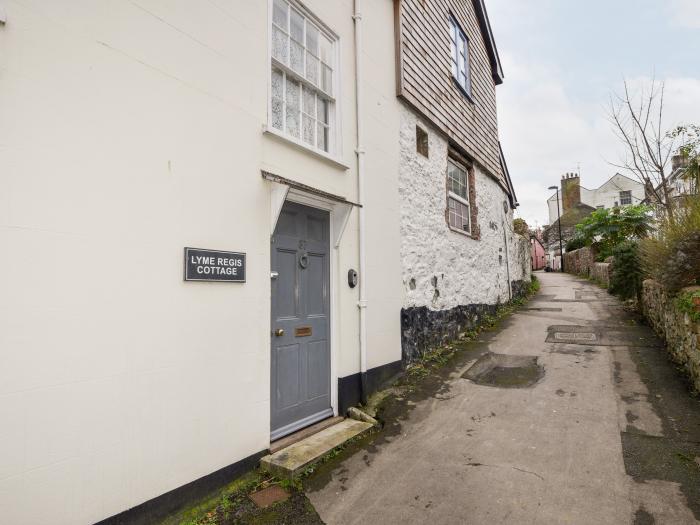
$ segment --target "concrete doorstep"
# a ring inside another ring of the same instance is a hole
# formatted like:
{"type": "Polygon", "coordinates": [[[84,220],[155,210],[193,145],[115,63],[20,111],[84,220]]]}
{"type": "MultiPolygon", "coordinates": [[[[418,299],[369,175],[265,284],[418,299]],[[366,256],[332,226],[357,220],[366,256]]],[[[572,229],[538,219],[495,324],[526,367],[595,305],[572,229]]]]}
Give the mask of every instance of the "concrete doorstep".
{"type": "Polygon", "coordinates": [[[371,429],[373,424],[352,419],[346,419],[338,423],[272,454],[266,456],[261,459],[261,468],[279,477],[291,479],[302,474],[305,468],[323,457],[335,448],[360,435],[371,429]]]}

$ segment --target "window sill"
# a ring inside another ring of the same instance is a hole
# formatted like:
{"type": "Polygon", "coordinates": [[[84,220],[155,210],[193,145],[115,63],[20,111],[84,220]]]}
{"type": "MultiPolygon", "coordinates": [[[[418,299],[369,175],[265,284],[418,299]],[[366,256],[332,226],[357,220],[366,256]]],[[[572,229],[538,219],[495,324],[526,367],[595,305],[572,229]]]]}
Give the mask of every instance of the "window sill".
{"type": "Polygon", "coordinates": [[[475,236],[470,232],[465,231],[448,225],[449,230],[453,232],[474,240],[479,240],[479,238],[475,236]]]}
{"type": "Polygon", "coordinates": [[[288,136],[274,128],[265,125],[263,129],[264,134],[268,135],[282,142],[290,145],[300,150],[328,163],[334,167],[344,170],[348,170],[351,168],[340,159],[324,152],[312,148],[300,141],[288,136]]]}

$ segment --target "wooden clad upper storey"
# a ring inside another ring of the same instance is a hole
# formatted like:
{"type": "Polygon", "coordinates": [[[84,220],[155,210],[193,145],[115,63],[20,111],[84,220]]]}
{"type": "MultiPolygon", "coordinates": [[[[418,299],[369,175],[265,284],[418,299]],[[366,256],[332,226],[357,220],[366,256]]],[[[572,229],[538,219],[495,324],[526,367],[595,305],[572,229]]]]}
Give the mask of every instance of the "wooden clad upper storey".
{"type": "Polygon", "coordinates": [[[395,26],[397,42],[397,87],[399,96],[449,137],[452,142],[496,179],[509,191],[509,186],[502,168],[498,138],[495,86],[502,82],[502,72],[483,0],[395,0],[395,26]],[[468,58],[466,68],[461,61],[466,54],[468,58]]]}

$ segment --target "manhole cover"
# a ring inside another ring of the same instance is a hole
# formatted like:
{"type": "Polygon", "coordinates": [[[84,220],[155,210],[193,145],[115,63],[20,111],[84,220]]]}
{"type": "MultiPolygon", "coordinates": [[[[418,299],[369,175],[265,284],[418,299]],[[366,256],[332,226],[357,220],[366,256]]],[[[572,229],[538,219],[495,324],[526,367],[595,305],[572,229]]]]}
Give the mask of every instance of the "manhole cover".
{"type": "Polygon", "coordinates": [[[554,339],[558,341],[596,341],[596,336],[594,333],[576,332],[567,333],[563,332],[555,332],[554,339]]]}
{"type": "Polygon", "coordinates": [[[544,376],[544,368],[539,365],[535,356],[517,356],[488,353],[482,357],[461,376],[481,385],[505,388],[524,388],[532,386],[544,376]]]}
{"type": "Polygon", "coordinates": [[[594,326],[588,325],[554,325],[548,327],[547,332],[546,342],[553,343],[587,345],[601,345],[607,342],[609,333],[594,326]]]}
{"type": "Polygon", "coordinates": [[[274,504],[285,500],[289,497],[289,493],[277,485],[273,485],[248,495],[250,498],[259,508],[264,508],[274,504]]]}

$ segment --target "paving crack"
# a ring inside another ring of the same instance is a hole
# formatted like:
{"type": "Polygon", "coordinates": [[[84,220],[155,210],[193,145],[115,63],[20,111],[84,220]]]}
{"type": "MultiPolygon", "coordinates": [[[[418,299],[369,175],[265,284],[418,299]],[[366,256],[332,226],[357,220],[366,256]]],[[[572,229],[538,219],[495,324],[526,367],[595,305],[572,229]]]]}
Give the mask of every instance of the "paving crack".
{"type": "Polygon", "coordinates": [[[485,464],[477,462],[469,462],[466,466],[480,467],[503,468],[511,468],[520,472],[533,475],[544,481],[546,480],[542,476],[535,472],[524,469],[518,467],[505,465],[497,465],[485,464]]]}

